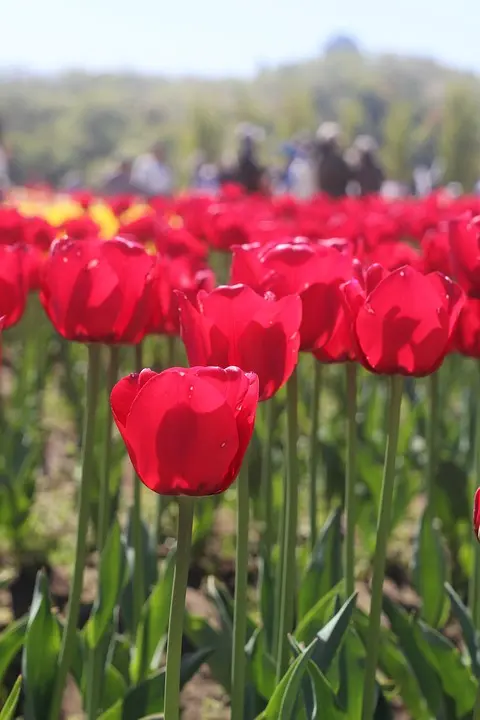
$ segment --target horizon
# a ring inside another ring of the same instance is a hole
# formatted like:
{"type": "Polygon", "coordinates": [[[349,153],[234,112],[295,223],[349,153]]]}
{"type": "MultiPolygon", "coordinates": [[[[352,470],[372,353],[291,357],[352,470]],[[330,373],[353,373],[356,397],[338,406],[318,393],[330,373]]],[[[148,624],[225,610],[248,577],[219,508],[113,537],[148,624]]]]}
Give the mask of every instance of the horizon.
{"type": "Polygon", "coordinates": [[[31,4],[31,0],[17,0],[2,11],[5,31],[0,48],[0,75],[21,74],[44,77],[79,72],[90,74],[128,74],[170,78],[231,79],[250,79],[261,70],[312,60],[321,56],[323,48],[332,37],[345,36],[354,39],[363,53],[370,55],[388,54],[433,61],[450,68],[475,73],[480,73],[480,56],[476,49],[478,43],[475,19],[480,19],[480,11],[475,0],[462,0],[455,6],[433,6],[432,0],[404,0],[401,7],[388,8],[378,0],[364,0],[360,8],[355,0],[341,0],[323,7],[315,0],[297,0],[294,6],[286,0],[235,0],[227,7],[219,0],[205,0],[200,6],[191,0],[159,7],[155,0],[138,0],[133,7],[127,0],[83,0],[81,7],[63,4],[63,0],[45,0],[40,4],[31,4]]]}

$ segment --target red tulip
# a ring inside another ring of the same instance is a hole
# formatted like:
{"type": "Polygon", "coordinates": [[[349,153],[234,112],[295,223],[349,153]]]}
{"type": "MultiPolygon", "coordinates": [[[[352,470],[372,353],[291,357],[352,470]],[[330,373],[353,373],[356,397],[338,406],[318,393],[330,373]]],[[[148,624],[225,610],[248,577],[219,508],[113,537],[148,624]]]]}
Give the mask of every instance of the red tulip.
{"type": "Polygon", "coordinates": [[[45,263],[42,279],[40,298],[48,316],[58,332],[65,338],[82,342],[96,342],[137,344],[145,334],[151,298],[151,286],[153,259],[140,245],[118,238],[107,241],[93,239],[77,241],[66,239],[56,240],[45,263]]]}
{"type": "Polygon", "coordinates": [[[298,296],[287,296],[278,300],[271,295],[261,296],[245,285],[219,286],[209,294],[202,291],[197,294],[198,309],[181,293],[177,293],[179,301],[181,334],[191,365],[218,365],[224,367],[234,364],[249,372],[254,372],[258,375],[260,400],[269,399],[288,380],[298,362],[299,330],[301,319],[301,302],[298,296]]]}
{"type": "Polygon", "coordinates": [[[99,235],[100,230],[99,226],[95,223],[91,217],[85,214],[79,217],[68,219],[60,225],[58,229],[73,240],[81,240],[99,235]]]}
{"type": "Polygon", "coordinates": [[[476,358],[480,358],[480,299],[469,297],[467,295],[466,300],[459,317],[455,333],[455,347],[461,354],[476,358]]]}
{"type": "Polygon", "coordinates": [[[0,244],[7,245],[12,245],[24,242],[24,232],[25,218],[20,214],[16,208],[4,207],[0,207],[0,244]]]}
{"type": "Polygon", "coordinates": [[[81,206],[83,210],[87,210],[92,203],[94,202],[95,198],[94,194],[88,190],[78,190],[70,193],[70,196],[73,201],[81,206]]]}
{"type": "Polygon", "coordinates": [[[474,297],[480,297],[480,216],[471,220],[464,218],[458,218],[450,222],[449,227],[449,237],[453,268],[456,277],[459,283],[468,294],[474,297]]]}
{"type": "Polygon", "coordinates": [[[24,238],[26,243],[35,247],[44,252],[48,252],[49,249],[56,237],[56,229],[44,219],[40,217],[33,216],[31,217],[25,218],[24,231],[24,238]]]}
{"type": "Polygon", "coordinates": [[[126,237],[142,244],[155,241],[155,239],[158,227],[158,220],[154,214],[149,212],[127,223],[122,224],[119,233],[122,237],[126,237]]]}
{"type": "Polygon", "coordinates": [[[211,291],[215,284],[215,276],[209,268],[195,269],[195,262],[193,266],[189,257],[181,256],[174,258],[169,258],[162,256],[157,256],[153,280],[151,310],[148,326],[148,333],[175,335],[180,334],[180,326],[178,300],[174,293],[175,290],[182,291],[188,299],[194,302],[200,290],[211,291]]]}
{"type": "Polygon", "coordinates": [[[424,235],[421,241],[421,245],[423,257],[423,271],[428,273],[437,271],[449,276],[453,274],[452,262],[451,261],[448,228],[446,226],[428,230],[424,235]]]}
{"type": "Polygon", "coordinates": [[[24,254],[20,246],[0,245],[0,317],[3,317],[3,329],[9,328],[18,322],[23,314],[25,308],[27,292],[27,285],[25,281],[23,263],[24,254]]]}
{"type": "Polygon", "coordinates": [[[105,202],[109,205],[112,212],[119,219],[135,202],[135,197],[130,194],[123,194],[112,197],[107,198],[105,202]]]}
{"type": "Polygon", "coordinates": [[[473,524],[474,531],[477,538],[480,542],[480,488],[476,490],[474,498],[473,524]]]}
{"type": "Polygon", "coordinates": [[[366,273],[365,290],[357,280],[353,280],[343,286],[346,299],[346,305],[351,324],[352,336],[360,362],[369,370],[376,373],[422,376],[434,372],[441,364],[448,350],[458,317],[464,303],[464,294],[457,284],[439,273],[424,275],[408,266],[389,273],[379,266],[374,265],[366,273]]]}
{"type": "Polygon", "coordinates": [[[236,479],[253,431],[258,397],[258,378],[252,373],[245,374],[238,368],[194,367],[189,369],[171,368],[159,374],[149,370],[123,378],[114,387],[111,394],[111,406],[115,421],[125,443],[134,468],[145,485],[158,494],[201,496],[217,494],[225,491],[236,479]]]}

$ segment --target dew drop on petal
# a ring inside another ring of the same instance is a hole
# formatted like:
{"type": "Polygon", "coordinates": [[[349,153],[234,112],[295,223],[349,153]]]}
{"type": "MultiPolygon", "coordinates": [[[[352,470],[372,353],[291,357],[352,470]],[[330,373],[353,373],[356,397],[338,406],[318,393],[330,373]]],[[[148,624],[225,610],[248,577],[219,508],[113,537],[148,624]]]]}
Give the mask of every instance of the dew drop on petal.
{"type": "Polygon", "coordinates": [[[99,260],[97,259],[92,259],[87,265],[87,269],[90,270],[94,269],[95,268],[99,265],[99,260]]]}
{"type": "Polygon", "coordinates": [[[226,442],[225,440],[224,442],[222,442],[220,446],[222,449],[225,448],[227,443],[226,442]]]}

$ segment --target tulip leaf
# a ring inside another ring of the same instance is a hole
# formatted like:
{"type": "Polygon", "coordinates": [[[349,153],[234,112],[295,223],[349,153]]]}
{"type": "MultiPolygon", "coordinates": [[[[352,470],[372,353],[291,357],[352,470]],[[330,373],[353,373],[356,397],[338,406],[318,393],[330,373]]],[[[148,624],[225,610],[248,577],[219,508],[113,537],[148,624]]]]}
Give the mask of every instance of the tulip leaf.
{"type": "MultiPolygon", "coordinates": [[[[383,673],[394,682],[398,694],[409,711],[411,716],[419,720],[430,720],[431,716],[417,678],[405,655],[399,646],[397,640],[392,632],[382,627],[380,636],[379,659],[379,666],[383,673]]],[[[369,620],[367,616],[357,609],[355,613],[355,628],[365,645],[367,640],[369,620]]]]}
{"type": "Polygon", "coordinates": [[[469,654],[473,672],[478,679],[480,677],[479,648],[475,629],[470,612],[463,603],[458,595],[450,585],[446,582],[445,588],[451,602],[452,612],[459,623],[461,627],[464,640],[469,654]]]}
{"type": "Polygon", "coordinates": [[[431,510],[427,507],[424,511],[420,521],[418,534],[416,540],[414,555],[413,575],[414,585],[422,600],[421,613],[422,618],[432,627],[438,627],[442,618],[445,601],[444,585],[446,580],[446,558],[439,529],[436,523],[432,518],[431,510]]]}
{"type": "Polygon", "coordinates": [[[317,602],[300,621],[294,633],[296,640],[300,643],[309,643],[322,628],[335,612],[336,600],[337,596],[341,593],[343,587],[343,583],[339,583],[321,598],[317,602]]]}
{"type": "Polygon", "coordinates": [[[317,633],[318,642],[312,655],[312,660],[319,668],[323,673],[327,672],[334,658],[338,651],[348,629],[356,601],[357,594],[353,593],[331,620],[317,633]]]}
{"type": "MultiPolygon", "coordinates": [[[[163,712],[164,706],[165,680],[165,668],[162,669],[128,690],[123,700],[117,702],[100,716],[99,720],[134,720],[151,714],[163,712]]],[[[207,660],[212,651],[211,647],[202,649],[183,657],[180,672],[180,687],[184,686],[207,660]]]]}
{"type": "MultiPolygon", "coordinates": [[[[338,706],[333,689],[326,678],[314,662],[310,661],[308,664],[308,671],[313,687],[314,703],[311,712],[308,716],[310,720],[345,720],[349,717],[354,718],[359,716],[352,713],[348,715],[343,712],[338,706]]],[[[360,700],[362,696],[360,693],[360,700]]]]}
{"type": "Polygon", "coordinates": [[[225,689],[228,693],[230,689],[231,657],[232,653],[232,641],[231,637],[224,633],[213,628],[205,618],[192,615],[186,611],[184,621],[184,633],[191,643],[198,649],[206,647],[210,647],[212,651],[208,658],[208,663],[214,677],[225,689]]]}
{"type": "Polygon", "coordinates": [[[126,695],[128,687],[126,682],[119,670],[109,663],[104,670],[104,678],[102,692],[102,708],[109,708],[119,700],[122,700],[126,695]]]}
{"type": "Polygon", "coordinates": [[[100,559],[99,580],[99,587],[91,615],[84,630],[86,640],[90,648],[97,647],[110,624],[114,610],[118,603],[127,580],[127,569],[126,550],[118,522],[114,522],[109,533],[100,559]]]}
{"type": "Polygon", "coordinates": [[[22,684],[22,676],[19,676],[16,681],[5,702],[0,712],[0,720],[13,720],[15,716],[17,706],[21,690],[22,684]]]}
{"type": "MultiPolygon", "coordinates": [[[[134,575],[135,552],[133,536],[133,519],[131,510],[130,514],[126,536],[127,554],[127,561],[129,569],[128,580],[121,597],[121,609],[123,621],[128,632],[131,636],[135,637],[137,629],[134,626],[133,599],[134,595],[133,591],[134,575]]],[[[142,520],[141,527],[141,542],[142,556],[139,561],[143,563],[144,574],[144,584],[143,597],[147,599],[151,590],[156,584],[158,580],[157,563],[157,550],[153,534],[150,534],[149,530],[146,524],[142,520]]]]}
{"type": "Polygon", "coordinates": [[[130,672],[131,654],[131,648],[130,643],[126,637],[119,634],[115,634],[110,651],[112,664],[121,674],[128,686],[131,684],[130,672]]]}
{"type": "Polygon", "coordinates": [[[48,717],[52,693],[55,682],[61,639],[59,625],[51,611],[48,587],[48,580],[43,570],[38,572],[27,627],[22,658],[22,671],[25,687],[25,720],[33,720],[48,717]]]}
{"type": "Polygon", "coordinates": [[[401,647],[418,681],[419,685],[426,700],[431,713],[440,720],[444,720],[448,717],[445,706],[440,678],[435,668],[432,664],[432,654],[426,640],[423,636],[418,624],[414,618],[410,618],[405,611],[395,606],[390,599],[384,596],[383,601],[383,608],[390,621],[392,630],[397,637],[401,647]]]}
{"type": "Polygon", "coordinates": [[[299,599],[299,618],[302,619],[322,597],[338,584],[342,576],[341,541],[341,509],[337,508],[329,516],[315,544],[310,562],[300,586],[299,599]]]}
{"type": "Polygon", "coordinates": [[[8,668],[21,648],[24,642],[28,620],[28,616],[25,616],[10,624],[0,635],[0,683],[2,681],[8,668]]]}
{"type": "Polygon", "coordinates": [[[268,654],[266,646],[266,634],[264,628],[258,628],[252,635],[246,647],[246,651],[248,662],[249,674],[257,692],[267,701],[272,695],[275,688],[275,663],[273,658],[268,654]]]}
{"type": "Polygon", "coordinates": [[[175,564],[176,548],[170,552],[165,561],[162,574],[143,607],[137,631],[135,647],[130,668],[130,675],[135,684],[146,677],[150,669],[158,669],[159,658],[158,654],[167,633],[175,564]]]}
{"type": "Polygon", "coordinates": [[[305,650],[300,654],[289,668],[277,686],[265,710],[261,716],[261,720],[292,720],[294,708],[300,693],[301,682],[307,669],[310,658],[313,653],[319,638],[315,638],[305,650]]]}
{"type": "Polygon", "coordinates": [[[434,629],[429,627],[424,622],[419,622],[421,633],[427,642],[431,652],[432,663],[441,679],[442,685],[445,693],[454,700],[457,717],[462,718],[474,708],[477,689],[477,684],[470,668],[463,662],[459,650],[444,636],[434,629]]]}

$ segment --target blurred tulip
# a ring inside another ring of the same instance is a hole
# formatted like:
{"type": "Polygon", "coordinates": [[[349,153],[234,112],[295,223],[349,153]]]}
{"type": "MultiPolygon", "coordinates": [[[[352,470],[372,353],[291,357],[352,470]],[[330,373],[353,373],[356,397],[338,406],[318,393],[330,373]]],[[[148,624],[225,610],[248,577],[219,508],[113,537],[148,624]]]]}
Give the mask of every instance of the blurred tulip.
{"type": "Polygon", "coordinates": [[[0,317],[3,317],[3,329],[7,329],[17,323],[22,316],[25,309],[26,299],[28,287],[25,278],[25,271],[23,266],[24,254],[21,246],[0,245],[0,317]]]}
{"type": "Polygon", "coordinates": [[[82,342],[94,342],[136,344],[145,336],[151,299],[153,259],[140,245],[118,238],[108,241],[96,239],[78,240],[62,239],[55,241],[46,260],[42,277],[40,298],[47,314],[57,331],[65,338],[82,342]]]}
{"type": "Polygon", "coordinates": [[[187,256],[180,256],[176,258],[168,258],[164,256],[157,256],[153,278],[151,306],[151,312],[149,316],[148,333],[175,335],[180,334],[180,326],[178,300],[175,294],[176,289],[181,291],[191,302],[195,302],[199,290],[210,292],[215,287],[215,277],[212,271],[207,267],[196,270],[192,265],[191,259],[187,256]]]}
{"type": "Polygon", "coordinates": [[[197,301],[198,309],[181,293],[177,293],[179,301],[181,334],[191,365],[218,365],[224,367],[234,364],[249,372],[254,372],[258,375],[260,400],[265,400],[273,396],[291,375],[298,361],[299,331],[301,320],[301,300],[293,295],[276,300],[272,294],[261,296],[245,285],[219,286],[210,293],[199,291],[197,301]]]}

